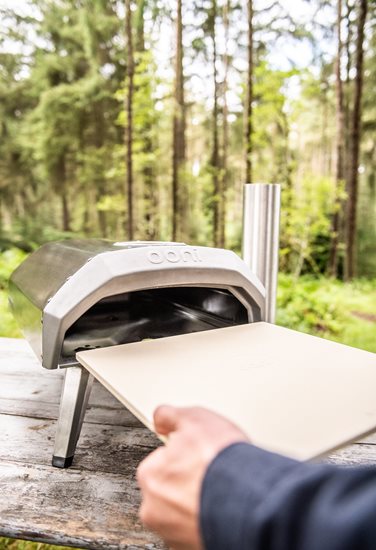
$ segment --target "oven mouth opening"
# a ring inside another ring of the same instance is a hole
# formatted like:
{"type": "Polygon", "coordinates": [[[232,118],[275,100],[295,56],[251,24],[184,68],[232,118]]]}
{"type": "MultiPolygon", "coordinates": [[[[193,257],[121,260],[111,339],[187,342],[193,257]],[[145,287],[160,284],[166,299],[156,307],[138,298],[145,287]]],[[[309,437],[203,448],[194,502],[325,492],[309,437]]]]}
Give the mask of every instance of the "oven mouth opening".
{"type": "Polygon", "coordinates": [[[200,287],[167,287],[129,292],[111,296],[100,300],[80,317],[66,332],[61,354],[64,359],[74,356],[79,351],[177,335],[248,323],[248,313],[246,307],[227,289],[200,287]]]}

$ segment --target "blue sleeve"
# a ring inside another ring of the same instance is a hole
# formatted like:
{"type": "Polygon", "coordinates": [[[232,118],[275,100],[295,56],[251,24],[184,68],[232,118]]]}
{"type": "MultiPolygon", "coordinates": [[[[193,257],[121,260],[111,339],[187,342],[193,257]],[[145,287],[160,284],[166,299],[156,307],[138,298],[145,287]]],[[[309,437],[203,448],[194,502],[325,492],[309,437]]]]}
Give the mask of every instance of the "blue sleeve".
{"type": "Polygon", "coordinates": [[[303,463],[265,451],[247,443],[237,443],[226,448],[215,458],[208,468],[202,485],[200,515],[201,530],[206,550],[376,550],[376,468],[346,468],[332,465],[303,463]]]}

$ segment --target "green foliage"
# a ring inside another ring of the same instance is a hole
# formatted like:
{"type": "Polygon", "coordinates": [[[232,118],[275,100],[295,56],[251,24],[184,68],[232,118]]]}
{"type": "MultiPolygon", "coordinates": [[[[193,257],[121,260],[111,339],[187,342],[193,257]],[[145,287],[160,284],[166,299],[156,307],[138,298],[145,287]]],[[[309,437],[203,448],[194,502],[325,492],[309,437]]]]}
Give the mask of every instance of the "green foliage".
{"type": "Polygon", "coordinates": [[[367,156],[369,159],[365,164],[367,171],[359,191],[358,216],[359,221],[357,234],[358,240],[358,272],[364,276],[372,278],[376,276],[376,161],[373,159],[374,151],[367,156]]]}
{"type": "MultiPolygon", "coordinates": [[[[169,222],[165,218],[167,212],[159,211],[156,207],[159,190],[157,177],[158,173],[169,173],[170,158],[163,154],[160,145],[160,135],[163,126],[162,113],[156,109],[157,100],[155,90],[162,84],[157,72],[157,66],[152,51],[144,49],[135,52],[135,60],[134,90],[133,103],[133,140],[132,144],[134,179],[134,193],[138,211],[138,221],[136,229],[136,236],[141,239],[156,238],[160,233],[162,224],[169,222]]],[[[125,111],[121,108],[117,120],[117,125],[125,128],[126,120],[125,111]]],[[[124,104],[125,92],[122,87],[115,95],[121,106],[124,104]]],[[[118,164],[125,178],[124,151],[122,150],[121,164],[118,164]]],[[[171,133],[170,127],[167,133],[171,133]]],[[[171,144],[167,139],[168,146],[171,144]]]]}
{"type": "Polygon", "coordinates": [[[289,126],[286,114],[288,99],[286,92],[289,86],[290,79],[298,74],[297,70],[284,71],[271,68],[267,61],[262,60],[255,69],[253,119],[253,133],[252,137],[254,154],[254,181],[276,182],[286,184],[288,178],[290,161],[288,157],[288,140],[289,126]]]}
{"type": "Polygon", "coordinates": [[[11,274],[21,262],[25,259],[26,255],[25,253],[18,249],[13,248],[6,251],[0,254],[0,289],[3,290],[7,288],[9,278],[11,274]]]}
{"type": "Polygon", "coordinates": [[[6,291],[0,289],[0,337],[20,337],[22,336],[20,331],[10,311],[8,303],[8,296],[6,291]]]}
{"type": "MultiPolygon", "coordinates": [[[[0,8],[4,16],[0,22],[0,250],[19,245],[28,251],[48,240],[75,235],[126,239],[127,206],[124,139],[126,58],[124,39],[124,11],[116,0],[90,2],[29,0],[30,13],[0,8]]],[[[272,62],[286,36],[295,37],[297,49],[308,35],[292,9],[263,10],[261,6],[255,10],[255,27],[252,153],[253,181],[281,182],[283,202],[281,231],[282,269],[296,276],[307,273],[322,274],[326,272],[331,238],[330,225],[335,203],[335,86],[332,60],[313,30],[309,37],[319,56],[312,66],[282,70],[288,64],[272,62]]],[[[241,198],[244,173],[243,112],[247,40],[244,22],[244,5],[233,3],[228,14],[228,52],[224,51],[225,26],[221,2],[215,16],[212,3],[184,4],[184,71],[186,134],[186,164],[180,179],[187,215],[183,241],[209,245],[212,241],[212,205],[223,202],[213,192],[213,173],[226,177],[226,246],[240,250],[242,217],[241,198]],[[213,113],[213,29],[217,40],[218,119],[218,166],[212,167],[213,113]],[[229,135],[225,141],[226,121],[229,135]]],[[[173,50],[161,59],[165,37],[160,34],[172,31],[170,4],[145,0],[134,4],[134,46],[135,68],[133,110],[133,178],[135,239],[171,239],[172,196],[171,192],[173,89],[173,50]]],[[[375,150],[376,136],[374,91],[376,62],[375,13],[370,9],[365,61],[363,135],[358,216],[358,275],[374,277],[376,272],[376,171],[375,150]]],[[[344,94],[351,108],[352,81],[344,94]]],[[[326,3],[326,9],[335,15],[334,4],[326,3]]],[[[328,40],[335,39],[332,28],[327,28],[328,40]]]]}
{"type": "Polygon", "coordinates": [[[8,294],[7,296],[8,281],[11,274],[21,262],[25,259],[26,255],[25,253],[18,249],[10,249],[0,255],[0,337],[4,336],[11,337],[20,337],[21,334],[11,313],[8,304],[8,294]]]}
{"type": "Polygon", "coordinates": [[[343,323],[343,312],[331,301],[322,300],[322,296],[323,286],[327,284],[323,278],[313,279],[310,277],[302,277],[299,281],[288,275],[280,275],[279,279],[278,298],[278,324],[292,328],[303,332],[312,333],[324,333],[330,335],[337,335],[339,332],[343,323]]]}
{"type": "Polygon", "coordinates": [[[330,236],[330,230],[331,216],[334,210],[334,187],[332,179],[309,174],[302,179],[294,190],[290,188],[284,190],[282,197],[283,205],[281,216],[281,231],[282,235],[281,252],[281,264],[284,269],[293,272],[296,278],[302,273],[309,272],[317,274],[325,272],[330,236]]]}
{"type": "Polygon", "coordinates": [[[277,323],[284,326],[337,341],[352,346],[376,352],[376,280],[356,280],[351,283],[344,283],[323,277],[317,278],[306,276],[297,279],[289,275],[279,274],[277,323]]]}
{"type": "Polygon", "coordinates": [[[19,30],[19,37],[25,28],[29,28],[27,37],[36,35],[39,39],[28,44],[30,56],[6,55],[4,61],[5,70],[0,71],[0,99],[4,108],[0,110],[0,128],[7,139],[0,141],[0,200],[2,208],[10,211],[13,219],[2,223],[0,208],[0,232],[19,233],[21,238],[36,242],[32,231],[39,221],[41,230],[38,235],[51,232],[83,231],[90,235],[99,221],[101,234],[107,233],[106,216],[96,210],[96,204],[104,194],[112,195],[114,182],[106,177],[113,163],[112,152],[116,143],[121,143],[122,137],[114,125],[118,114],[118,104],[114,96],[124,76],[124,66],[120,61],[122,50],[116,39],[121,27],[121,22],[115,11],[115,3],[111,1],[78,5],[70,0],[59,2],[40,2],[34,6],[35,19],[8,11],[8,23],[0,28],[0,39],[17,41],[12,34],[12,28],[19,30]]]}
{"type": "Polygon", "coordinates": [[[66,550],[66,547],[54,546],[48,545],[46,544],[23,541],[6,538],[0,538],[0,550],[66,550]]]}

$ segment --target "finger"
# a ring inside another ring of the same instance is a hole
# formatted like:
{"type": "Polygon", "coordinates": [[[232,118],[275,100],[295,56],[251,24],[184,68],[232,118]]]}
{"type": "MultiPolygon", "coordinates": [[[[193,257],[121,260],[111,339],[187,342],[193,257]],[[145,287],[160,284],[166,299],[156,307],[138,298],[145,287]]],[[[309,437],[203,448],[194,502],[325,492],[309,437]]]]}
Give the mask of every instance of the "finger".
{"type": "Polygon", "coordinates": [[[161,465],[163,464],[163,458],[165,451],[165,447],[159,447],[150,454],[144,459],[141,462],[138,466],[136,473],[136,477],[141,490],[148,486],[150,480],[154,478],[157,472],[161,469],[161,465]]]}
{"type": "Polygon", "coordinates": [[[154,423],[155,429],[157,433],[163,435],[167,435],[177,430],[179,426],[181,415],[182,410],[183,409],[167,405],[160,405],[154,412],[154,423]]]}
{"type": "MultiPolygon", "coordinates": [[[[160,435],[168,435],[176,431],[181,428],[183,424],[190,422],[200,423],[205,419],[214,417],[218,418],[220,416],[202,407],[177,407],[169,405],[160,405],[154,412],[154,425],[156,432],[160,435]]],[[[229,421],[223,418],[223,420],[229,421]]]]}

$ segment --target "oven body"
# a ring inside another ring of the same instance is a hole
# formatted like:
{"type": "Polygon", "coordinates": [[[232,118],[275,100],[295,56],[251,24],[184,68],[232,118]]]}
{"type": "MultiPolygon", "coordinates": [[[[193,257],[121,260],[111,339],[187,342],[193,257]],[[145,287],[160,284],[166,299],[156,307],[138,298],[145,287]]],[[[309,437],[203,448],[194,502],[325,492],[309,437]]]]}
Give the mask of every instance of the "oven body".
{"type": "Polygon", "coordinates": [[[228,250],[205,247],[194,247],[179,243],[151,242],[118,242],[84,239],[48,243],[32,254],[13,273],[10,283],[10,303],[15,317],[41,363],[47,369],[66,368],[66,373],[61,402],[53,461],[54,466],[65,467],[71,465],[85,412],[92,380],[86,371],[80,367],[75,357],[77,351],[181,334],[265,320],[265,288],[258,278],[236,254],[228,250]]]}

